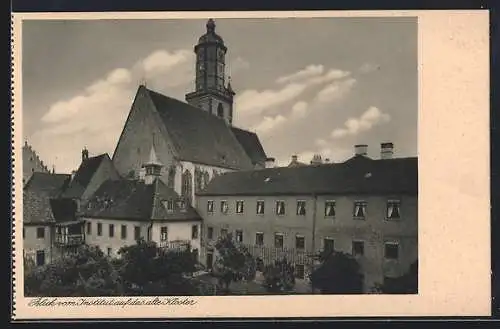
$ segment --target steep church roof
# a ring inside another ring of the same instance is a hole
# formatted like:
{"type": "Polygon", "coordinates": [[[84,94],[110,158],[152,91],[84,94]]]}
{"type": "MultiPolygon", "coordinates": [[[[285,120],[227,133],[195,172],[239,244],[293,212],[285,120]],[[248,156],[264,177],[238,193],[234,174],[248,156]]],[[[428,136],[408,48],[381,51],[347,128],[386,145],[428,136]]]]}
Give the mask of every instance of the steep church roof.
{"type": "Polygon", "coordinates": [[[252,169],[253,167],[251,160],[233,132],[230,127],[224,120],[198,108],[148,89],[143,86],[139,86],[138,94],[143,91],[147,93],[152,101],[156,110],[159,114],[168,134],[167,138],[171,140],[176,151],[178,158],[185,161],[233,169],[252,169]]]}
{"type": "Polygon", "coordinates": [[[253,163],[255,164],[260,163],[265,163],[267,157],[262,145],[258,137],[255,133],[235,127],[231,127],[231,129],[234,134],[239,142],[243,147],[253,163]]]}
{"type": "Polygon", "coordinates": [[[168,187],[160,179],[156,179],[152,184],[147,184],[141,180],[131,180],[121,179],[119,180],[107,180],[102,184],[89,200],[86,209],[82,209],[83,216],[95,218],[110,219],[135,220],[147,221],[152,220],[178,221],[187,220],[199,220],[200,218],[195,209],[187,204],[185,209],[180,209],[177,202],[181,200],[179,196],[173,189],[168,187]],[[170,199],[173,203],[173,211],[167,211],[166,203],[170,199]]]}

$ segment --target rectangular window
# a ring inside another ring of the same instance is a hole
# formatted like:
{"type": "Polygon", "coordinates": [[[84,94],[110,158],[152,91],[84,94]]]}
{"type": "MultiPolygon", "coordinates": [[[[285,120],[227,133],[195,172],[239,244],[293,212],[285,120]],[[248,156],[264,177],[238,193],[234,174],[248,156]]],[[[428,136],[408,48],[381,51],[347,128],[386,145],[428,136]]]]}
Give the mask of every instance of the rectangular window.
{"type": "Polygon", "coordinates": [[[211,240],[213,239],[213,235],[214,231],[213,232],[213,227],[207,227],[207,239],[211,240]]]}
{"type": "Polygon", "coordinates": [[[397,260],[399,256],[399,244],[395,242],[386,242],[385,245],[385,257],[386,259],[397,260]]]}
{"type": "Polygon", "coordinates": [[[114,224],[109,224],[109,237],[114,237],[114,224]]]}
{"type": "Polygon", "coordinates": [[[275,233],[275,239],[274,244],[275,248],[283,248],[284,243],[284,239],[283,234],[279,233],[275,233]]]}
{"type": "Polygon", "coordinates": [[[102,223],[97,223],[97,234],[98,236],[102,236],[102,223]]]}
{"type": "Polygon", "coordinates": [[[304,249],[305,247],[305,237],[301,235],[297,235],[296,238],[296,244],[295,242],[296,249],[304,249]]]}
{"type": "Polygon", "coordinates": [[[87,222],[86,225],[87,233],[89,236],[92,232],[92,224],[91,222],[87,222]]]}
{"type": "Polygon", "coordinates": [[[227,236],[228,232],[228,230],[223,228],[220,230],[221,237],[223,237],[227,236]]]}
{"type": "Polygon", "coordinates": [[[191,235],[192,237],[190,238],[194,239],[198,239],[198,225],[192,225],[192,230],[191,228],[192,233],[191,235]]]}
{"type": "Polygon", "coordinates": [[[38,227],[36,232],[38,240],[39,239],[44,239],[45,237],[45,227],[38,227]]]}
{"type": "Polygon", "coordinates": [[[297,203],[297,215],[302,216],[306,215],[306,201],[300,200],[298,200],[297,203]]]}
{"type": "Polygon", "coordinates": [[[400,219],[400,201],[398,200],[390,200],[387,202],[386,217],[387,219],[391,220],[391,219],[395,220],[400,219]]]}
{"type": "Polygon", "coordinates": [[[126,239],[127,237],[127,226],[125,225],[121,225],[121,239],[126,239]]]}
{"type": "Polygon", "coordinates": [[[235,234],[235,238],[237,242],[242,243],[243,241],[243,231],[241,230],[236,230],[235,234]]]}
{"type": "Polygon", "coordinates": [[[139,226],[134,226],[134,238],[136,241],[140,240],[141,236],[141,230],[139,226]]]}
{"type": "Polygon", "coordinates": [[[365,219],[366,213],[366,207],[367,203],[364,201],[356,201],[354,204],[353,215],[354,219],[365,219]]]}
{"type": "Polygon", "coordinates": [[[364,254],[364,242],[362,241],[352,241],[352,255],[357,256],[363,256],[364,254]]]}
{"type": "Polygon", "coordinates": [[[186,201],[184,200],[180,200],[178,203],[179,208],[181,212],[185,212],[186,210],[186,201]]]}
{"type": "Polygon", "coordinates": [[[304,279],[305,275],[305,266],[302,264],[296,264],[295,267],[296,277],[300,279],[304,279]]]}
{"type": "Polygon", "coordinates": [[[41,266],[45,265],[45,251],[43,250],[37,250],[36,253],[36,266],[41,266]]]}
{"type": "Polygon", "coordinates": [[[107,256],[111,256],[112,252],[112,248],[109,248],[108,246],[107,251],[107,256]]]}
{"type": "Polygon", "coordinates": [[[258,200],[257,202],[256,209],[256,213],[259,214],[264,214],[264,201],[262,200],[258,200]]]}
{"type": "Polygon", "coordinates": [[[333,252],[335,250],[334,247],[334,239],[330,238],[324,238],[323,243],[323,247],[324,251],[330,253],[328,252],[333,252]]]}
{"type": "Polygon", "coordinates": [[[285,215],[285,202],[283,201],[276,201],[276,214],[279,215],[285,215]]]}
{"type": "Polygon", "coordinates": [[[236,213],[241,214],[243,213],[244,207],[244,202],[241,200],[237,201],[236,202],[236,213]]]}
{"type": "Polygon", "coordinates": [[[325,214],[324,212],[325,217],[335,217],[335,208],[336,204],[335,201],[330,200],[325,202],[325,214]]]}
{"type": "Polygon", "coordinates": [[[263,246],[264,244],[264,233],[260,232],[257,232],[256,235],[255,244],[258,246],[263,246]]]}
{"type": "Polygon", "coordinates": [[[228,205],[227,201],[224,200],[220,202],[220,207],[221,213],[226,214],[228,213],[228,205]]]}
{"type": "Polygon", "coordinates": [[[214,211],[214,202],[213,200],[209,200],[207,203],[207,212],[209,213],[213,213],[214,211]]]}
{"type": "Polygon", "coordinates": [[[168,227],[164,226],[160,228],[160,240],[163,241],[167,241],[168,239],[168,227]]]}

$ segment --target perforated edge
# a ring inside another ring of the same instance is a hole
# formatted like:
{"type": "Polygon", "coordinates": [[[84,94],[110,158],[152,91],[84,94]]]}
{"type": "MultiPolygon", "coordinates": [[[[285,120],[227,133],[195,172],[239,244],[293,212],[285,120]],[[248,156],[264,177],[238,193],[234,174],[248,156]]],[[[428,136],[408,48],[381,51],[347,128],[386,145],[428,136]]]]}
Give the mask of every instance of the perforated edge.
{"type": "Polygon", "coordinates": [[[10,157],[11,161],[10,174],[10,184],[11,218],[11,274],[11,319],[16,319],[16,273],[15,260],[16,262],[15,253],[16,249],[15,242],[15,197],[15,146],[14,139],[15,141],[14,130],[14,85],[14,54],[13,50],[14,44],[14,15],[10,14],[10,43],[9,52],[11,64],[9,67],[10,75],[10,141],[10,157]]]}

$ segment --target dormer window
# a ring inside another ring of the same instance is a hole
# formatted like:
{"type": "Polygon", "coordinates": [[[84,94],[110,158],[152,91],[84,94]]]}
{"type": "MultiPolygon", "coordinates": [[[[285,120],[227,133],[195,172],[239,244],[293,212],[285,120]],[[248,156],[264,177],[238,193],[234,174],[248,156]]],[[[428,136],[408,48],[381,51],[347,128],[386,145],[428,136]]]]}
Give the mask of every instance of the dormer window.
{"type": "Polygon", "coordinates": [[[173,200],[166,200],[165,202],[164,200],[164,205],[168,213],[169,212],[173,212],[174,208],[174,204],[173,200]]]}
{"type": "Polygon", "coordinates": [[[181,211],[186,211],[186,202],[185,200],[181,200],[178,202],[178,206],[181,211]]]}

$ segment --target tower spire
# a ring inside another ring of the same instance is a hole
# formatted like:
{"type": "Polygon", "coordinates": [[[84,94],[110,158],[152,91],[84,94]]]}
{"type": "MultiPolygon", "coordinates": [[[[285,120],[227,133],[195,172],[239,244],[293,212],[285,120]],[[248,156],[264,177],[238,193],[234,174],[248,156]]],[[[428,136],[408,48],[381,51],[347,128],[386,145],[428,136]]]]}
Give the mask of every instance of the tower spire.
{"type": "Polygon", "coordinates": [[[211,18],[209,19],[208,20],[206,24],[207,33],[214,33],[215,31],[215,26],[216,28],[215,21],[211,18]]]}

